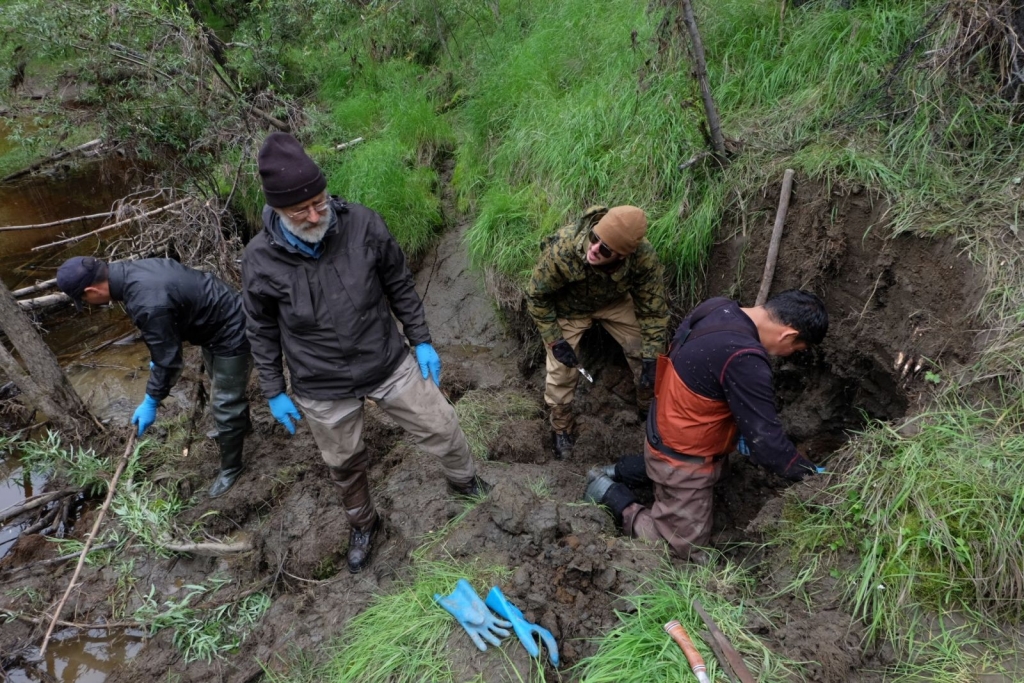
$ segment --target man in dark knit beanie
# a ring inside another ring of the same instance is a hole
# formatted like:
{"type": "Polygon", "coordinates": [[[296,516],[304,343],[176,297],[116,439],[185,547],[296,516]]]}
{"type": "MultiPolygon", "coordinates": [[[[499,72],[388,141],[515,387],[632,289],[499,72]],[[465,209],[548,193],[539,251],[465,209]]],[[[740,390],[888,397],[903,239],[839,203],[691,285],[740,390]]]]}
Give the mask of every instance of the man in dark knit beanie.
{"type": "Polygon", "coordinates": [[[368,564],[380,517],[371,499],[367,474],[370,457],[362,437],[364,400],[370,398],[402,427],[424,451],[439,458],[451,492],[461,496],[485,495],[491,487],[478,477],[469,447],[452,407],[437,388],[442,364],[432,344],[422,305],[402,251],[380,216],[366,207],[328,195],[326,178],[295,138],[285,133],[269,134],[257,158],[264,193],[263,230],[247,245],[242,262],[243,300],[248,321],[247,330],[262,389],[274,417],[293,435],[300,407],[340,494],[350,526],[348,569],[356,573],[368,564]],[[281,355],[288,364],[293,401],[286,392],[281,355]],[[400,333],[395,318],[403,323],[400,333]]]}
{"type": "Polygon", "coordinates": [[[549,408],[556,457],[562,460],[571,454],[574,444],[574,419],[572,404],[580,372],[577,351],[582,334],[597,320],[622,347],[636,384],[638,411],[644,416],[653,396],[656,359],[665,349],[668,319],[662,267],[653,247],[645,238],[647,222],[644,212],[635,206],[595,206],[588,209],[576,223],[561,228],[541,244],[541,255],[526,290],[527,309],[537,325],[547,349],[545,401],[549,408]]]}

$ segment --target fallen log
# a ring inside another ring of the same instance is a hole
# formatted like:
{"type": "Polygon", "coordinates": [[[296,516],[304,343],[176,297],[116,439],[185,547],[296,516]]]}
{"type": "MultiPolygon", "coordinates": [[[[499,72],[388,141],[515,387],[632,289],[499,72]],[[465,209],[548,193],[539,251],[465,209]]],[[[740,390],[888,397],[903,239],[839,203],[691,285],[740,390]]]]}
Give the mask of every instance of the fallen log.
{"type": "Polygon", "coordinates": [[[12,293],[15,297],[21,297],[41,291],[44,291],[52,288],[56,286],[56,278],[54,278],[49,280],[43,281],[33,285],[13,290],[12,293]]]}
{"type": "Polygon", "coordinates": [[[36,246],[31,249],[33,252],[52,247],[76,242],[106,231],[129,224],[133,221],[158,214],[181,205],[188,201],[188,198],[184,198],[161,207],[145,212],[86,233],[43,245],[36,246]]]}
{"type": "Polygon", "coordinates": [[[0,523],[4,523],[8,520],[49,503],[60,498],[80,492],[82,489],[65,489],[65,490],[50,492],[43,494],[34,497],[0,511],[0,523]]]}
{"type": "Polygon", "coordinates": [[[217,543],[207,542],[197,543],[193,542],[185,543],[162,543],[160,547],[173,552],[216,557],[220,557],[247,552],[253,549],[253,544],[249,539],[232,543],[217,543]]]}
{"type": "Polygon", "coordinates": [[[37,310],[65,304],[72,301],[68,295],[62,293],[58,293],[27,299],[22,299],[17,301],[19,307],[23,310],[37,310]]]}
{"type": "Polygon", "coordinates": [[[0,182],[7,182],[18,178],[28,174],[48,164],[66,157],[78,152],[83,152],[102,144],[102,139],[95,139],[71,149],[60,152],[40,160],[23,169],[10,174],[0,179],[0,182]]]}

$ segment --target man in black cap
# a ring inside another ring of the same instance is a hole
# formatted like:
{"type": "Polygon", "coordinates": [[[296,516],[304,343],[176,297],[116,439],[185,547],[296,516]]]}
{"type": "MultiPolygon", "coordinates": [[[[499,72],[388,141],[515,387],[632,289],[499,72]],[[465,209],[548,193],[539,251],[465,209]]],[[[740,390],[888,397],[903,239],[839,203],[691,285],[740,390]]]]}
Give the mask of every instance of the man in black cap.
{"type": "Polygon", "coordinates": [[[404,255],[380,215],[365,207],[327,195],[325,176],[295,138],[282,132],[269,135],[257,157],[266,204],[263,213],[264,229],[247,245],[242,263],[243,295],[250,339],[262,389],[275,418],[292,434],[300,413],[286,392],[281,353],[287,359],[292,391],[340,493],[350,526],[349,571],[360,572],[369,560],[379,517],[371,500],[367,474],[369,459],[362,436],[364,400],[369,397],[403,427],[424,451],[439,458],[450,489],[459,496],[484,495],[490,487],[478,477],[470,449],[453,410],[438,388],[441,362],[432,345],[422,306],[404,255]],[[403,323],[401,333],[394,318],[403,323]]]}
{"type": "Polygon", "coordinates": [[[246,390],[252,366],[249,345],[245,332],[245,318],[239,294],[213,275],[189,268],[169,259],[148,259],[110,263],[91,257],[74,257],[64,262],[57,271],[57,284],[81,309],[82,303],[104,305],[112,301],[122,302],[130,318],[140,330],[151,355],[150,374],[145,398],[135,411],[131,423],[138,426],[139,437],[155,421],[157,408],[180,377],[183,366],[182,341],[201,346],[206,369],[211,378],[211,408],[216,425],[222,470],[209,491],[210,498],[221,496],[234,484],[243,469],[242,456],[244,437],[251,425],[246,390]]]}

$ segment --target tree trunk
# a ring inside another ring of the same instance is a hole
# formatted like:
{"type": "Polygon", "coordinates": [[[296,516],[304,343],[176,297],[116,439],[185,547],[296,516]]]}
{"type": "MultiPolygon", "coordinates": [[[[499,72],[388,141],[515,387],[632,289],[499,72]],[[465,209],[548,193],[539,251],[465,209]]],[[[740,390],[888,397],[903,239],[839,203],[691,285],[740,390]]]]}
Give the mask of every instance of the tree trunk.
{"type": "Polygon", "coordinates": [[[27,315],[20,308],[16,299],[4,283],[0,282],[0,331],[4,332],[22,359],[24,369],[0,343],[0,367],[21,390],[24,397],[37,409],[42,411],[59,430],[75,438],[81,438],[93,432],[95,423],[85,406],[60,367],[55,356],[35,329],[27,315]]]}

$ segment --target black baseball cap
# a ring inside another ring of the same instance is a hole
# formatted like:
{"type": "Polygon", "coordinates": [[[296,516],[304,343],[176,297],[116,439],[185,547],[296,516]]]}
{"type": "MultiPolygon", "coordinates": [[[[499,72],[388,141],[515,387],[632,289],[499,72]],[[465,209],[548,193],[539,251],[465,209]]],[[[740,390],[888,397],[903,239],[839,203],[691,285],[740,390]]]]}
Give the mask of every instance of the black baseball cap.
{"type": "Polygon", "coordinates": [[[105,264],[102,260],[89,256],[84,257],[78,256],[66,260],[58,269],[56,276],[57,285],[60,290],[72,298],[78,310],[82,310],[82,297],[86,288],[96,282],[96,278],[105,270],[105,264]]]}

